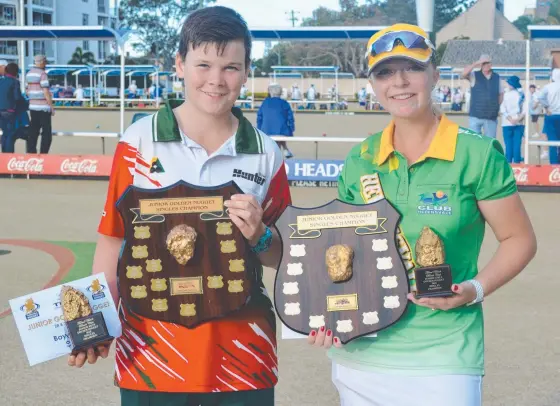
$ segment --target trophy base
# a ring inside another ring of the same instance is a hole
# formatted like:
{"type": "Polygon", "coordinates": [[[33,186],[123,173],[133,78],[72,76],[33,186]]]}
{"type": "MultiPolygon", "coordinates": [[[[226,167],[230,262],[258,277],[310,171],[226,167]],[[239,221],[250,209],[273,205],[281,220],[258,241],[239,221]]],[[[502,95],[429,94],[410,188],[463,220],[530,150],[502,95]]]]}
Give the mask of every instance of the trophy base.
{"type": "Polygon", "coordinates": [[[450,266],[446,264],[436,266],[416,268],[414,271],[416,282],[416,291],[415,298],[449,297],[453,295],[452,288],[452,275],[450,266]]]}
{"type": "Polygon", "coordinates": [[[109,333],[102,312],[97,312],[90,315],[66,322],[66,326],[68,335],[72,344],[71,354],[75,355],[90,348],[102,345],[109,345],[113,338],[109,333]]]}

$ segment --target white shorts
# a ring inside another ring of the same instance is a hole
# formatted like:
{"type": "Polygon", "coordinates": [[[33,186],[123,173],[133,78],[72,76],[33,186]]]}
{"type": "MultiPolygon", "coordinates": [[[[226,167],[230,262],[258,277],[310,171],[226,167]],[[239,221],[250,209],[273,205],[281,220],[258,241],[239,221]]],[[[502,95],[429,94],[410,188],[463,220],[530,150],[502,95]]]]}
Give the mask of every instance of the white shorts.
{"type": "Polygon", "coordinates": [[[411,376],[391,374],[382,374],[351,369],[333,362],[332,379],[339,393],[341,406],[482,406],[482,377],[475,375],[447,375],[425,376],[411,376]]]}

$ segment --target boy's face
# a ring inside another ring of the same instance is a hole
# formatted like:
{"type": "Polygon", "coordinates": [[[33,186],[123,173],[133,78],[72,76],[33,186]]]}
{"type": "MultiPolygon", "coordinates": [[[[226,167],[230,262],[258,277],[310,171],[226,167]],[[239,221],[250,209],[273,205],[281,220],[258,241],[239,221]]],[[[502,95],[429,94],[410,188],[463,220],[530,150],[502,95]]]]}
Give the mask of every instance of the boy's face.
{"type": "Polygon", "coordinates": [[[245,63],[245,48],[242,40],[229,42],[221,54],[217,52],[216,44],[203,44],[195,49],[190,48],[184,61],[178,53],[176,59],[177,75],[184,80],[185,84],[186,100],[200,111],[210,115],[219,115],[228,114],[238,97],[242,86],[246,82],[248,75],[248,70],[245,63]]]}

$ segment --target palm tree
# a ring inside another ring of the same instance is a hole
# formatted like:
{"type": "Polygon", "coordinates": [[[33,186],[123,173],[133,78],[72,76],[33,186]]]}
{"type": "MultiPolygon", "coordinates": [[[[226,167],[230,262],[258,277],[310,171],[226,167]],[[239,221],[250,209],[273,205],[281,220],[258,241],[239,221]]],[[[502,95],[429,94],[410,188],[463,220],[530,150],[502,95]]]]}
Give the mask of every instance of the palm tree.
{"type": "Polygon", "coordinates": [[[75,51],[72,55],[72,59],[67,63],[70,65],[77,65],[96,64],[96,61],[93,53],[88,51],[84,53],[81,47],[77,47],[75,51]]]}

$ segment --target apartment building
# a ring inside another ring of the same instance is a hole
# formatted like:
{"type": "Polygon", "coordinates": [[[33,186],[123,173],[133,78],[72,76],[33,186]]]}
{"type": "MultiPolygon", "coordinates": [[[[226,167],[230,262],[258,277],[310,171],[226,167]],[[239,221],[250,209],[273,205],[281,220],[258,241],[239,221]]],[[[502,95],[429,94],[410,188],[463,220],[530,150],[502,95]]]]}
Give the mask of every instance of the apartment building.
{"type": "MultiPolygon", "coordinates": [[[[47,25],[72,26],[94,26],[98,25],[116,27],[116,10],[110,7],[110,0],[24,0],[24,19],[26,25],[42,26],[47,25]]],[[[47,55],[50,64],[66,64],[71,58],[76,48],[80,47],[85,51],[91,51],[97,60],[101,62],[116,51],[113,44],[109,41],[30,41],[26,43],[25,50],[28,62],[34,55],[41,54],[47,55]]],[[[0,25],[19,25],[19,16],[20,0],[0,0],[0,25]]],[[[17,61],[18,55],[17,41],[0,41],[0,59],[17,61]]]]}

